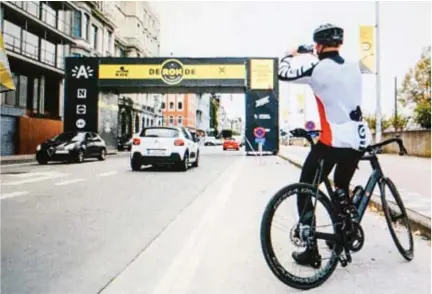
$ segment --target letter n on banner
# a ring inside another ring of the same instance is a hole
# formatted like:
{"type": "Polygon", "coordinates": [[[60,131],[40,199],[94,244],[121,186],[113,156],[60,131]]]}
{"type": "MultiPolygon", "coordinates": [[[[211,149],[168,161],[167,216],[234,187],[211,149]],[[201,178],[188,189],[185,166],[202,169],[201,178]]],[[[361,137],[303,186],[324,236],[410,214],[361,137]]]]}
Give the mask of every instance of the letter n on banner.
{"type": "Polygon", "coordinates": [[[376,69],[375,68],[376,49],[375,48],[375,26],[360,26],[359,42],[360,56],[360,69],[363,74],[375,74],[376,69]]]}

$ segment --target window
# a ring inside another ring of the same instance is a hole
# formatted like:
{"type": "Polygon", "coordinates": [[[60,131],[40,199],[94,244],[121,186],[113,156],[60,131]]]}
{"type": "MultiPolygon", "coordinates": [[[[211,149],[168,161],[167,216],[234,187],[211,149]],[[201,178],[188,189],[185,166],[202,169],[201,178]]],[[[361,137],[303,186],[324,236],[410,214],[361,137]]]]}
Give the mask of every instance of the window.
{"type": "Polygon", "coordinates": [[[179,125],[182,125],[183,121],[182,116],[178,116],[178,120],[177,120],[179,125]]]}
{"type": "Polygon", "coordinates": [[[6,49],[17,52],[21,52],[21,28],[18,26],[6,20],[3,21],[4,29],[3,34],[4,42],[6,49]]]}
{"type": "Polygon", "coordinates": [[[174,102],[169,102],[169,109],[174,109],[174,102]]]}
{"type": "Polygon", "coordinates": [[[107,32],[107,37],[106,42],[107,42],[106,46],[106,50],[107,52],[111,52],[111,48],[112,36],[112,32],[108,31],[107,32]]]}
{"type": "Polygon", "coordinates": [[[92,37],[91,42],[92,48],[97,49],[98,47],[98,28],[94,25],[92,25],[91,28],[91,35],[92,37]]]}
{"type": "Polygon", "coordinates": [[[162,101],[161,105],[161,109],[165,109],[165,105],[166,106],[164,101],[163,103],[162,101]]]}
{"type": "Polygon", "coordinates": [[[19,89],[18,93],[19,97],[18,102],[18,106],[21,107],[25,108],[27,104],[27,98],[28,84],[28,80],[27,76],[20,76],[19,79],[19,89]]]}
{"type": "Polygon", "coordinates": [[[82,29],[81,23],[81,19],[82,15],[80,11],[75,11],[74,14],[73,33],[72,31],[74,37],[80,38],[82,36],[81,27],[82,29]]]}
{"type": "Polygon", "coordinates": [[[84,22],[82,30],[82,35],[83,39],[87,40],[87,41],[89,40],[89,36],[88,34],[89,28],[90,18],[88,14],[84,14],[84,22]]]}
{"type": "MultiPolygon", "coordinates": [[[[13,106],[17,105],[16,104],[17,96],[18,92],[16,91],[9,91],[5,93],[2,96],[2,104],[13,106]]],[[[17,86],[18,84],[18,78],[12,71],[12,76],[14,85],[17,86]]]]}
{"type": "Polygon", "coordinates": [[[39,2],[35,1],[30,1],[25,3],[27,4],[25,10],[36,17],[39,18],[40,9],[39,6],[39,2]]]}
{"type": "Polygon", "coordinates": [[[26,31],[23,31],[23,55],[25,55],[34,59],[38,59],[39,47],[39,39],[37,36],[26,31]]]}
{"type": "Polygon", "coordinates": [[[169,128],[147,128],[142,131],[140,135],[142,137],[154,137],[169,138],[173,138],[178,137],[179,133],[178,130],[169,128]]]}
{"type": "Polygon", "coordinates": [[[171,124],[171,126],[174,122],[174,118],[175,117],[171,116],[169,118],[169,124],[171,124]]]}
{"type": "Polygon", "coordinates": [[[178,102],[178,110],[182,110],[183,108],[183,103],[182,102],[178,102]]]}
{"type": "Polygon", "coordinates": [[[33,94],[32,109],[34,113],[36,113],[38,109],[39,90],[39,80],[38,78],[34,78],[33,83],[33,94]]]}
{"type": "Polygon", "coordinates": [[[153,126],[153,119],[151,119],[150,122],[150,126],[153,126]]]}
{"type": "Polygon", "coordinates": [[[41,45],[41,61],[45,63],[50,65],[55,66],[56,55],[55,45],[43,39],[42,38],[41,45]]]}
{"type": "Polygon", "coordinates": [[[44,3],[42,3],[42,21],[43,21],[51,26],[55,28],[56,26],[56,14],[55,10],[48,5],[44,3]]]}

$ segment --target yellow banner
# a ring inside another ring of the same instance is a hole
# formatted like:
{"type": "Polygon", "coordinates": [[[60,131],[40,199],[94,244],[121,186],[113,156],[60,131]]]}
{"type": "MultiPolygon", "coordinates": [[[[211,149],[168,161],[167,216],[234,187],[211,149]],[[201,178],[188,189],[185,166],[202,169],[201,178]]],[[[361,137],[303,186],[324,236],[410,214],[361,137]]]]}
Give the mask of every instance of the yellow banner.
{"type": "Polygon", "coordinates": [[[252,59],[250,62],[250,75],[251,79],[250,83],[251,89],[260,90],[273,89],[274,79],[274,61],[270,59],[271,60],[257,59],[252,59]]]}
{"type": "Polygon", "coordinates": [[[180,83],[183,80],[204,80],[208,79],[212,80],[225,79],[245,79],[246,75],[245,65],[239,64],[205,64],[183,65],[180,61],[173,59],[165,61],[163,64],[118,64],[114,65],[108,64],[99,64],[99,79],[120,79],[124,80],[135,79],[139,80],[142,79],[160,79],[166,83],[172,85],[180,83]]]}
{"type": "Polygon", "coordinates": [[[4,45],[3,38],[1,32],[0,33],[0,92],[12,91],[16,90],[15,86],[13,82],[12,76],[7,57],[6,51],[4,45]]]}
{"type": "Polygon", "coordinates": [[[360,26],[360,33],[359,37],[360,47],[360,64],[362,73],[368,74],[372,74],[376,72],[375,65],[375,40],[374,36],[375,32],[375,26],[360,26]]]}

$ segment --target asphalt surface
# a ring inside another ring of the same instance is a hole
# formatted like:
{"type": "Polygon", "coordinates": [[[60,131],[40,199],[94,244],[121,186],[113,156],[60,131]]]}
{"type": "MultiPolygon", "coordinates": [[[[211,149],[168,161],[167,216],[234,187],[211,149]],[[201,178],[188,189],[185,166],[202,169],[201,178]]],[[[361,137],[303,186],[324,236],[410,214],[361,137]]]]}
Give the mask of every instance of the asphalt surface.
{"type": "MultiPolygon", "coordinates": [[[[299,292],[279,282],[268,269],[260,249],[259,228],[263,210],[270,197],[282,186],[297,181],[299,170],[276,156],[257,158],[243,156],[242,152],[230,151],[224,152],[218,147],[202,147],[200,167],[181,172],[143,168],[142,172],[131,172],[127,154],[109,157],[105,162],[94,161],[77,164],[50,164],[46,166],[24,165],[2,168],[1,215],[1,293],[192,293],[296,293],[299,292]]],[[[323,286],[310,292],[319,293],[430,293],[430,272],[431,251],[429,242],[416,237],[415,259],[411,263],[404,262],[391,240],[383,217],[369,211],[362,223],[366,236],[366,243],[363,250],[353,256],[354,261],[346,269],[339,268],[323,286]]]]}

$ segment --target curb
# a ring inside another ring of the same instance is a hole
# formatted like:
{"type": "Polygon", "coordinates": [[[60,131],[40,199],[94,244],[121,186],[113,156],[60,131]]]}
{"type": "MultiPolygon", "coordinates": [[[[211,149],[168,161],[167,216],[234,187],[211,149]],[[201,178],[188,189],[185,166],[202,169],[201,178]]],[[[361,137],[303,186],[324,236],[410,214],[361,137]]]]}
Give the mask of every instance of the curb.
{"type": "MultiPolygon", "coordinates": [[[[421,236],[427,238],[429,241],[431,238],[431,220],[427,217],[420,214],[410,209],[406,208],[408,219],[410,223],[412,232],[419,232],[421,236]]],[[[370,199],[368,206],[376,209],[379,213],[383,213],[381,202],[379,194],[374,193],[370,199]]],[[[278,154],[279,157],[289,162],[298,168],[302,168],[302,164],[297,161],[290,158],[281,154],[278,154]]],[[[397,205],[390,201],[388,201],[390,209],[397,205]]]]}
{"type": "MultiPolygon", "coordinates": [[[[13,164],[19,164],[36,163],[35,156],[36,155],[32,155],[30,156],[25,156],[24,158],[10,159],[1,160],[0,162],[0,166],[5,166],[13,164]]],[[[111,150],[108,150],[107,155],[116,155],[120,156],[125,154],[114,149],[111,150]]]]}

